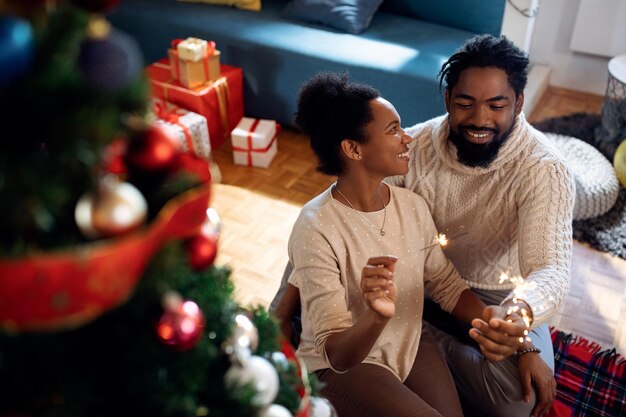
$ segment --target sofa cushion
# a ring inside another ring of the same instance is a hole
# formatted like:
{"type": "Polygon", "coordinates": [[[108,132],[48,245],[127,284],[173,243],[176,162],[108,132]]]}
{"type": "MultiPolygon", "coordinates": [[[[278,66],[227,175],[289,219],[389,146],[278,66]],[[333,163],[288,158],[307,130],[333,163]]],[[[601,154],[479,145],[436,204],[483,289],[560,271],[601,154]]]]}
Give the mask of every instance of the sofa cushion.
{"type": "Polygon", "coordinates": [[[475,33],[401,15],[377,11],[367,31],[358,36],[314,25],[306,25],[283,16],[287,0],[262,0],[261,12],[195,3],[183,3],[172,0],[124,0],[109,17],[111,22],[120,29],[128,32],[139,41],[147,62],[155,61],[165,56],[171,40],[191,36],[214,41],[221,52],[221,62],[242,68],[244,73],[244,103],[246,116],[277,121],[284,125],[293,126],[293,117],[297,109],[297,96],[302,83],[319,71],[350,72],[351,79],[373,85],[392,103],[403,118],[403,125],[411,125],[443,113],[445,109],[438,87],[437,75],[444,61],[475,33]]]}
{"type": "Polygon", "coordinates": [[[176,0],[183,2],[196,2],[217,5],[233,6],[241,9],[259,11],[261,8],[261,0],[176,0]]]}
{"type": "Polygon", "coordinates": [[[285,9],[285,16],[289,18],[295,19],[311,23],[315,23],[327,26],[344,31],[349,33],[356,34],[363,32],[369,25],[376,11],[382,2],[382,0],[294,0],[289,3],[285,9]]]}
{"type": "Polygon", "coordinates": [[[419,19],[442,24],[477,33],[488,33],[496,36],[500,36],[505,4],[505,0],[449,0],[445,1],[437,0],[385,0],[380,10],[402,15],[414,17],[419,19]]]}

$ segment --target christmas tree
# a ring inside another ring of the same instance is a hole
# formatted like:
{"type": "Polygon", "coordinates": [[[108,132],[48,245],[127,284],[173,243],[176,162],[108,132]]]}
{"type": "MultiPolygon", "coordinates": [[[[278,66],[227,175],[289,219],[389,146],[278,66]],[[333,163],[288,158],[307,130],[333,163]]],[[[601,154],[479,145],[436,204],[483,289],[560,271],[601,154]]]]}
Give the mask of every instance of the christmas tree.
{"type": "Polygon", "coordinates": [[[116,0],[0,1],[0,107],[5,133],[0,148],[0,415],[32,416],[101,416],[124,415],[178,416],[285,416],[330,415],[318,398],[311,397],[308,376],[289,345],[280,340],[277,323],[261,308],[243,308],[234,301],[229,268],[214,265],[221,221],[210,205],[210,176],[207,161],[182,151],[170,131],[153,122],[140,50],[133,39],[109,25],[105,13],[117,4],[116,0]]]}

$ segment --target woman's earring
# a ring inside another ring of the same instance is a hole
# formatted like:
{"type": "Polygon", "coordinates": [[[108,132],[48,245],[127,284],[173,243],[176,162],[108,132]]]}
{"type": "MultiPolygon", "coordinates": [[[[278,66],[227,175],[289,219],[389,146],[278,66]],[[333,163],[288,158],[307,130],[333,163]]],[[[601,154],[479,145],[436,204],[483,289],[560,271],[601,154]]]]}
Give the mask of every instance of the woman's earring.
{"type": "Polygon", "coordinates": [[[359,154],[357,154],[357,159],[360,160],[362,159],[362,156],[359,154]]]}

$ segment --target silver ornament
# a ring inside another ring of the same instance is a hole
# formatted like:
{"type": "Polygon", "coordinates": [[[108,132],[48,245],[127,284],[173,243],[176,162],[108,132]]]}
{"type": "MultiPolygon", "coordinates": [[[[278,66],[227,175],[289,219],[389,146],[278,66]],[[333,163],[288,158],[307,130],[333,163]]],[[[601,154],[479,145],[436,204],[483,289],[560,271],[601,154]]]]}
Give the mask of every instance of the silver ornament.
{"type": "Polygon", "coordinates": [[[260,417],[293,417],[290,411],[284,407],[278,404],[271,404],[270,406],[264,409],[261,413],[260,417]]]}
{"type": "Polygon", "coordinates": [[[326,398],[320,397],[316,397],[312,396],[310,399],[311,407],[311,411],[308,417],[338,417],[337,411],[334,407],[326,398]]]}
{"type": "Polygon", "coordinates": [[[276,370],[270,362],[262,357],[253,355],[246,360],[242,365],[234,364],[228,369],[224,376],[224,381],[227,389],[235,389],[247,384],[252,384],[256,392],[252,400],[254,405],[264,407],[272,403],[276,397],[279,389],[279,378],[276,370]]]}
{"type": "Polygon", "coordinates": [[[289,362],[286,356],[283,352],[277,351],[271,353],[270,358],[271,361],[279,372],[284,372],[288,371],[289,367],[289,362]]]}
{"type": "Polygon", "coordinates": [[[206,219],[201,227],[202,229],[201,234],[208,236],[214,236],[215,238],[219,238],[221,232],[222,222],[221,218],[219,214],[215,208],[209,207],[206,211],[206,219]]]}
{"type": "Polygon", "coordinates": [[[259,336],[258,331],[250,319],[244,314],[239,313],[235,317],[235,325],[232,337],[235,343],[238,347],[250,349],[253,353],[257,349],[259,341],[259,336]]]}

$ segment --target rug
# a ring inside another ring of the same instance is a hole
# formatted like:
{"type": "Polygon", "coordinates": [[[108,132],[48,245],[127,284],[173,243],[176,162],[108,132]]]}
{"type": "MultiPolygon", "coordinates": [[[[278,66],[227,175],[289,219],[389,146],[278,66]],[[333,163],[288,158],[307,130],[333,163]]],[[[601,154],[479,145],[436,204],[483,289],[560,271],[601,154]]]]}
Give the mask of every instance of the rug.
{"type": "Polygon", "coordinates": [[[626,360],[613,349],[602,351],[600,346],[583,338],[551,328],[551,334],[555,357],[555,377],[557,384],[557,396],[547,417],[607,417],[626,416],[626,360]]]}
{"type": "MultiPolygon", "coordinates": [[[[616,203],[610,211],[601,216],[595,218],[573,221],[573,235],[576,240],[586,243],[598,250],[626,259],[626,190],[622,185],[616,203]]],[[[570,115],[548,119],[533,124],[539,131],[554,133],[576,137],[595,147],[612,162],[613,156],[610,149],[599,144],[595,137],[595,131],[601,124],[601,116],[596,114],[582,113],[575,113],[570,115]]]]}

